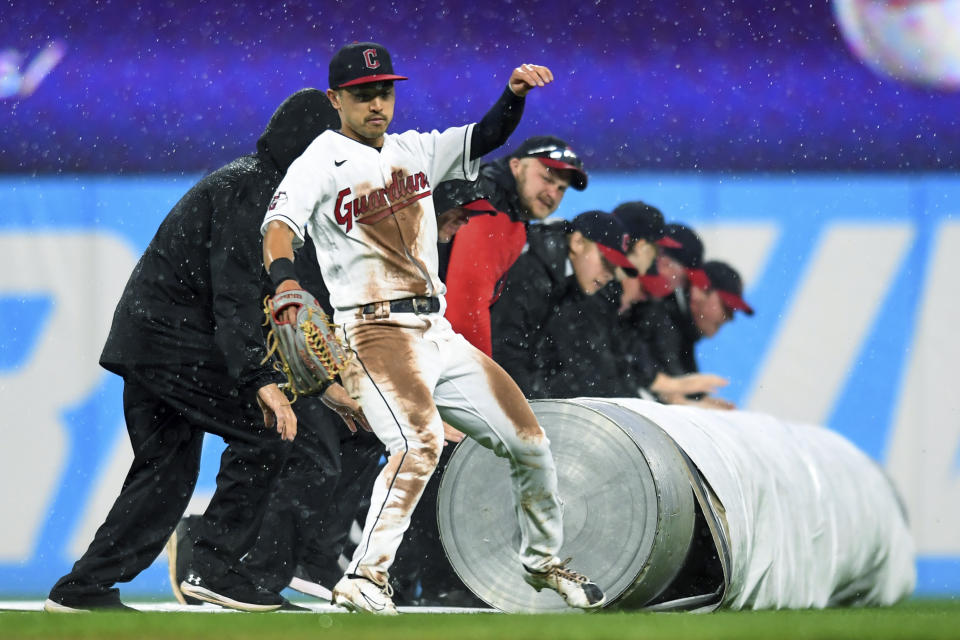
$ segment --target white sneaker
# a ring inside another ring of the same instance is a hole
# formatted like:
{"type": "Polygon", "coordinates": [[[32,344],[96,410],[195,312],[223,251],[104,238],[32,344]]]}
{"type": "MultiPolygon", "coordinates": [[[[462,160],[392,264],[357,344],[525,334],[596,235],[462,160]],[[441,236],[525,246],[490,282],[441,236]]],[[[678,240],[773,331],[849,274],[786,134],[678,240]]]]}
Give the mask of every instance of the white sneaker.
{"type": "Polygon", "coordinates": [[[80,608],[67,606],[48,598],[43,605],[43,611],[50,613],[89,613],[91,610],[80,608]]]}
{"type": "Polygon", "coordinates": [[[569,606],[582,609],[593,609],[601,607],[605,602],[605,595],[602,590],[585,576],[570,569],[566,565],[571,559],[569,558],[563,562],[559,562],[542,572],[531,570],[525,567],[524,580],[538,592],[545,588],[556,591],[565,601],[569,606]]]}
{"type": "Polygon", "coordinates": [[[334,586],[332,603],[354,612],[367,612],[379,615],[397,615],[398,612],[392,600],[393,590],[389,583],[381,585],[361,576],[353,574],[347,574],[334,586]]]}

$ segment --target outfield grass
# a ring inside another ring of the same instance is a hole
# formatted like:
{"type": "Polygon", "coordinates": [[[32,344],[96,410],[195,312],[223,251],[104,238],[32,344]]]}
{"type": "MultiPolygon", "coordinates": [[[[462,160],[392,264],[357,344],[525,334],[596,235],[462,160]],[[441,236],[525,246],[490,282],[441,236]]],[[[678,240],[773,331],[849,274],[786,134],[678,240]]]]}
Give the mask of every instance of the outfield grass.
{"type": "Polygon", "coordinates": [[[186,613],[106,613],[75,615],[13,612],[0,612],[0,639],[20,638],[79,638],[179,640],[185,638],[244,640],[284,639],[415,640],[480,640],[504,638],[528,638],[538,640],[639,639],[703,639],[858,638],[878,639],[893,638],[960,639],[960,600],[950,601],[911,602],[889,609],[841,609],[816,611],[720,612],[706,615],[684,614],[616,613],[521,616],[482,614],[407,614],[391,619],[349,614],[212,614],[186,613]]]}

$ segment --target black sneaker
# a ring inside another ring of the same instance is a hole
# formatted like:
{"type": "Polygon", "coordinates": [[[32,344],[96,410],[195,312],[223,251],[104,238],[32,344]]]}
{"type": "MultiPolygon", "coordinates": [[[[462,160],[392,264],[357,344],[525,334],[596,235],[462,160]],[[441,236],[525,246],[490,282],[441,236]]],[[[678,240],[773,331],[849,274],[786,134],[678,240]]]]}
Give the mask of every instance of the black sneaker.
{"type": "Polygon", "coordinates": [[[44,603],[43,610],[50,613],[83,613],[97,611],[107,611],[114,612],[118,611],[133,612],[137,610],[122,603],[115,594],[107,594],[64,596],[51,593],[44,603]]]}
{"type": "Polygon", "coordinates": [[[313,613],[313,610],[307,607],[301,606],[294,603],[283,597],[283,604],[279,607],[278,611],[301,612],[308,612],[313,613]]]}
{"type": "Polygon", "coordinates": [[[280,595],[257,586],[237,573],[231,572],[222,579],[210,582],[191,570],[180,584],[180,590],[184,595],[227,608],[250,612],[263,612],[277,610],[283,606],[285,599],[280,595]]]}
{"type": "Polygon", "coordinates": [[[201,600],[184,595],[179,586],[185,579],[192,563],[193,549],[193,539],[191,535],[191,527],[201,516],[188,516],[180,520],[165,547],[167,553],[169,577],[172,591],[176,599],[180,604],[189,605],[199,605],[204,604],[201,600]]]}

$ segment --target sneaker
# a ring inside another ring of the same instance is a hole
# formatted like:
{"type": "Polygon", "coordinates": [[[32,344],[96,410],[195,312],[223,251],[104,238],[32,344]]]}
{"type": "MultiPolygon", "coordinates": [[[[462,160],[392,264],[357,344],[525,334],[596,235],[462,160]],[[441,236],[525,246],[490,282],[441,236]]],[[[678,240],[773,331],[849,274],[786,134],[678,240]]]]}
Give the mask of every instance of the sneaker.
{"type": "Polygon", "coordinates": [[[277,611],[302,612],[308,612],[313,613],[313,610],[307,607],[301,606],[294,603],[283,597],[283,602],[277,611]]]}
{"type": "Polygon", "coordinates": [[[168,566],[169,576],[172,592],[179,603],[185,605],[200,605],[204,603],[200,600],[184,595],[180,586],[186,577],[192,563],[193,547],[193,540],[190,534],[191,525],[200,516],[189,516],[180,520],[165,547],[168,559],[168,566]]]}
{"type": "Polygon", "coordinates": [[[95,611],[122,611],[133,612],[137,610],[122,603],[115,597],[92,596],[88,597],[82,596],[71,597],[67,596],[59,596],[51,594],[44,603],[43,610],[49,613],[85,613],[95,611]]]}
{"type": "Polygon", "coordinates": [[[236,573],[231,572],[221,584],[211,583],[195,572],[191,570],[180,584],[180,589],[184,595],[227,608],[250,612],[263,612],[276,610],[283,606],[285,599],[280,595],[257,586],[236,573]]]}
{"type": "Polygon", "coordinates": [[[389,583],[381,585],[365,577],[354,574],[347,574],[336,584],[332,592],[333,604],[341,606],[353,612],[367,612],[379,615],[397,615],[398,612],[392,600],[393,590],[389,583]]]}
{"type": "Polygon", "coordinates": [[[601,607],[605,601],[605,595],[602,590],[585,576],[566,567],[571,558],[556,564],[541,572],[531,570],[525,567],[524,580],[538,592],[545,588],[556,591],[565,601],[568,606],[583,609],[593,609],[601,607]]]}

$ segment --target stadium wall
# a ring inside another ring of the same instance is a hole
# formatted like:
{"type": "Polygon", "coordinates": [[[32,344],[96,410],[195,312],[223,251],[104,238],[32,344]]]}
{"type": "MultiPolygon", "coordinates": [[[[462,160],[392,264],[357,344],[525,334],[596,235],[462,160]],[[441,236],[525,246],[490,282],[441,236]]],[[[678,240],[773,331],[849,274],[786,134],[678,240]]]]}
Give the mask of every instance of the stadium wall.
{"type": "MultiPolygon", "coordinates": [[[[756,316],[741,316],[699,347],[700,368],[730,377],[732,383],[722,394],[745,409],[767,412],[785,419],[826,425],[844,434],[884,466],[904,498],[918,545],[919,595],[960,595],[960,396],[954,389],[960,353],[960,301],[954,280],[960,272],[960,177],[948,175],[825,175],[784,177],[654,174],[595,174],[586,193],[570,192],[558,213],[566,217],[639,197],[662,208],[669,219],[690,224],[703,233],[708,258],[724,259],[742,271],[756,316]]],[[[176,177],[0,177],[0,196],[6,207],[0,223],[0,393],[5,412],[0,463],[0,596],[42,595],[85,548],[120,487],[131,457],[123,423],[120,379],[96,366],[116,301],[135,262],[167,210],[199,177],[193,174],[176,177]]],[[[192,511],[200,510],[211,493],[222,443],[209,437],[192,511]]],[[[162,596],[169,593],[162,558],[126,588],[124,593],[162,596]]]]}

